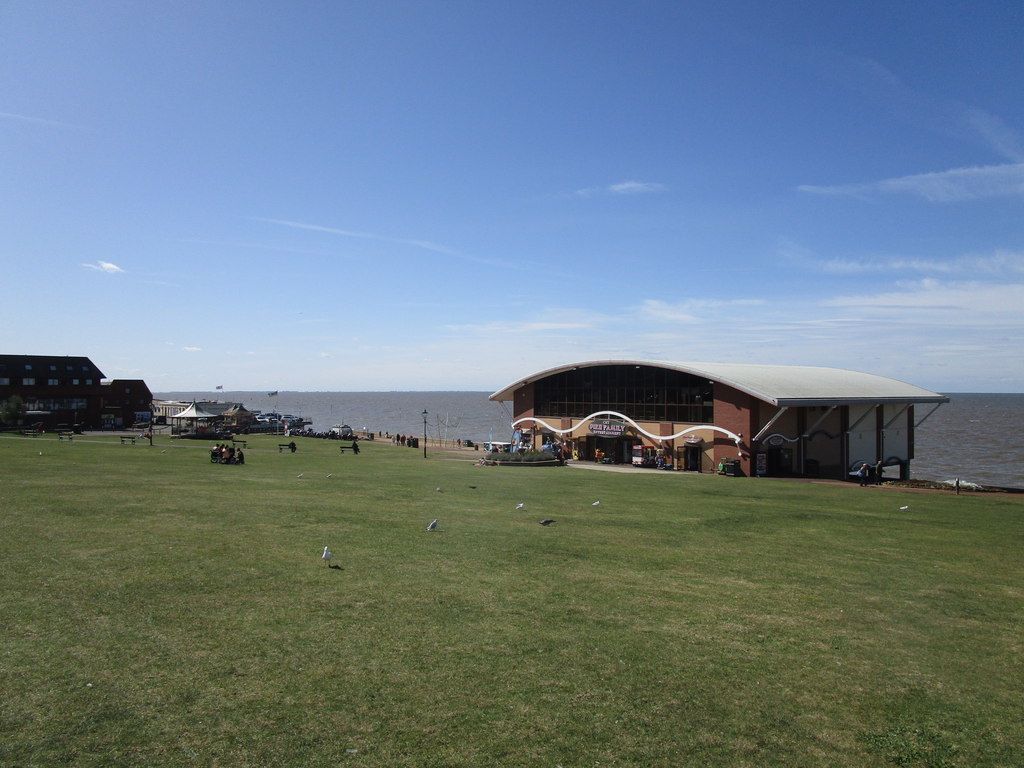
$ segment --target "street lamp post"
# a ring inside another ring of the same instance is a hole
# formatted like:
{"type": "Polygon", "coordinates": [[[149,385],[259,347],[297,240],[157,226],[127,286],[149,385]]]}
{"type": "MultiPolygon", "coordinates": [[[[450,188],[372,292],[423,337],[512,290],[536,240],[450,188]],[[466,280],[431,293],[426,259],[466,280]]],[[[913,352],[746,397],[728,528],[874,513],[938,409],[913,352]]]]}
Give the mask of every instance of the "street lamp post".
{"type": "Polygon", "coordinates": [[[424,440],[423,453],[425,460],[427,457],[427,417],[428,413],[426,409],[422,412],[424,429],[423,436],[424,440]]]}

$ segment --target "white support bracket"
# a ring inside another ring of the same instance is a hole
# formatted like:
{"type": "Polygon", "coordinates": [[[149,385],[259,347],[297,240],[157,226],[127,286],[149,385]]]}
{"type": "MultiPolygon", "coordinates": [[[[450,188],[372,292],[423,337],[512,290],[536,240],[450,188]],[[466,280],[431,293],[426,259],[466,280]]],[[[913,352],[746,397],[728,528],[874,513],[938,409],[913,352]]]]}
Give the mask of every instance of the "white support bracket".
{"type": "Polygon", "coordinates": [[[896,415],[888,422],[884,424],[883,429],[886,430],[890,428],[908,409],[910,405],[905,405],[902,409],[898,411],[896,415]]]}
{"type": "Polygon", "coordinates": [[[877,408],[877,404],[867,409],[865,413],[855,422],[846,429],[847,434],[851,433],[866,417],[876,412],[877,408]]]}
{"type": "Polygon", "coordinates": [[[837,406],[830,406],[809,428],[808,427],[802,436],[804,438],[808,438],[811,433],[835,410],[837,406]]]}
{"type": "Polygon", "coordinates": [[[937,411],[939,407],[941,407],[942,403],[936,403],[933,408],[918,421],[914,425],[915,428],[919,427],[924,421],[937,411]]]}
{"type": "Polygon", "coordinates": [[[778,411],[753,438],[749,444],[752,446],[757,443],[769,430],[773,425],[788,409],[788,407],[781,407],[778,411]]]}

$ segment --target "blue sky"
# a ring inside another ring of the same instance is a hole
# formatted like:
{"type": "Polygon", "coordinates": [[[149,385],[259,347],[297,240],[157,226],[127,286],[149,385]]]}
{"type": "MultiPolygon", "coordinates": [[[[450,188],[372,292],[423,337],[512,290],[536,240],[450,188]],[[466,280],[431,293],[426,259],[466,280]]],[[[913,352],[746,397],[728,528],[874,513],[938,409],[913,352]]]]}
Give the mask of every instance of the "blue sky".
{"type": "Polygon", "coordinates": [[[1018,3],[190,3],[188,4],[0,2],[0,264],[6,289],[0,307],[0,352],[89,355],[109,377],[143,377],[155,389],[496,389],[533,371],[570,361],[604,358],[758,362],[852,367],[943,391],[1024,391],[1024,7],[1018,3]]]}

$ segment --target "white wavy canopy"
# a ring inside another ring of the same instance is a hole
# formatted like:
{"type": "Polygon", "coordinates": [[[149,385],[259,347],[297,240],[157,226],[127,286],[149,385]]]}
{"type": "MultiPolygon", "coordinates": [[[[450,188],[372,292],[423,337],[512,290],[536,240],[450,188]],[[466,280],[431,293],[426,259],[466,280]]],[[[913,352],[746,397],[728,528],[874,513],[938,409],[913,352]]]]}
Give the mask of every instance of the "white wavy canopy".
{"type": "Polygon", "coordinates": [[[541,419],[534,417],[523,417],[513,422],[511,426],[514,430],[518,425],[527,422],[534,422],[556,434],[562,435],[574,432],[593,419],[603,416],[611,416],[621,419],[629,424],[640,433],[654,440],[663,441],[672,440],[696,431],[707,430],[722,433],[739,445],[742,437],[724,428],[708,424],[693,426],[671,435],[656,435],[646,430],[631,418],[621,413],[613,411],[599,411],[586,416],[576,426],[565,429],[557,428],[541,419]]]}

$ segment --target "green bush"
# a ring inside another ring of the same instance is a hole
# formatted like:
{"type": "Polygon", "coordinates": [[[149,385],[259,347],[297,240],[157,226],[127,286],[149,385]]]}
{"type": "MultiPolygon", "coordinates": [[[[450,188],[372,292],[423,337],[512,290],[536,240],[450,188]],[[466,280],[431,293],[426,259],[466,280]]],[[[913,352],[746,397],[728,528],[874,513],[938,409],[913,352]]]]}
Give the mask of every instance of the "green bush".
{"type": "Polygon", "coordinates": [[[515,453],[493,452],[489,453],[486,457],[487,461],[492,461],[499,464],[536,464],[540,463],[544,464],[555,463],[555,459],[551,453],[540,451],[528,451],[515,453]]]}

